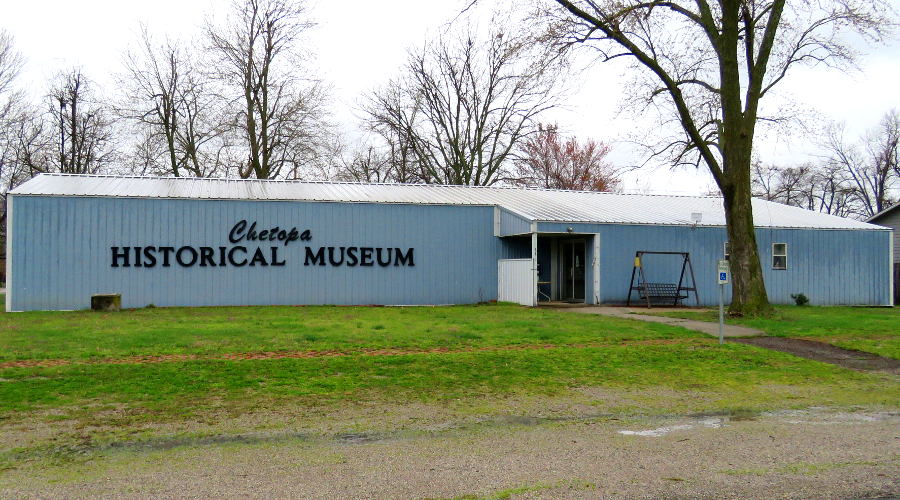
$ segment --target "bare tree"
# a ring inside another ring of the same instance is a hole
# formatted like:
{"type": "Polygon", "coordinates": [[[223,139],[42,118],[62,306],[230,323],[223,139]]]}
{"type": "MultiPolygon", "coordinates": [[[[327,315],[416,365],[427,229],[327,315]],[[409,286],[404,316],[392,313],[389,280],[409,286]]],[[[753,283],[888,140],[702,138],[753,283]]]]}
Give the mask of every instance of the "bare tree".
{"type": "Polygon", "coordinates": [[[66,130],[60,131],[64,120],[58,110],[51,115],[45,107],[24,106],[15,127],[10,130],[14,137],[14,147],[13,151],[15,164],[25,177],[29,178],[43,172],[56,172],[60,163],[60,146],[66,130]]]}
{"type": "Polygon", "coordinates": [[[753,196],[768,200],[843,217],[854,215],[857,203],[853,188],[848,183],[842,169],[829,164],[817,166],[811,163],[807,163],[792,167],[781,167],[754,162],[751,181],[753,190],[753,196]]]}
{"type": "Polygon", "coordinates": [[[15,185],[17,176],[13,173],[16,168],[15,156],[16,130],[22,118],[23,97],[21,92],[13,88],[13,83],[21,70],[24,63],[22,55],[15,49],[12,37],[7,32],[0,30],[0,195],[5,203],[5,193],[15,185]]]}
{"type": "Polygon", "coordinates": [[[801,63],[839,65],[851,63],[855,54],[840,36],[847,29],[878,40],[893,23],[884,16],[891,8],[882,0],[839,0],[818,2],[773,0],[556,0],[556,6],[545,9],[551,25],[549,36],[572,45],[585,44],[595,48],[603,61],[624,57],[631,61],[640,74],[645,76],[644,101],[665,110],[681,127],[684,136],[666,147],[675,164],[706,164],[722,193],[733,270],[732,301],[728,312],[733,315],[768,313],[770,309],[757,248],[751,206],[751,164],[754,136],[760,116],[760,103],[789,73],[792,68],[801,63]]]}
{"type": "Polygon", "coordinates": [[[793,167],[780,167],[754,162],[751,181],[754,195],[769,200],[844,217],[853,217],[865,220],[897,202],[897,189],[900,185],[900,173],[898,169],[898,144],[900,137],[900,117],[894,109],[884,114],[878,125],[854,142],[845,140],[844,125],[831,125],[820,144],[825,151],[815,163],[808,163],[793,167]]]}
{"type": "Polygon", "coordinates": [[[614,191],[620,183],[619,172],[605,159],[611,150],[608,145],[591,140],[581,143],[574,136],[566,138],[560,136],[557,125],[543,126],[539,124],[537,132],[523,141],[520,156],[516,163],[516,174],[513,182],[525,186],[573,190],[614,191]]]}
{"type": "Polygon", "coordinates": [[[537,47],[524,38],[494,28],[485,39],[479,39],[471,29],[461,36],[447,35],[417,52],[411,52],[400,77],[369,96],[365,109],[372,127],[382,131],[382,136],[391,138],[392,160],[401,162],[401,170],[407,178],[431,183],[475,185],[490,185],[504,178],[507,160],[514,154],[516,145],[533,129],[535,117],[555,104],[554,87],[556,73],[549,68],[553,60],[548,54],[536,52],[537,47]]]}
{"type": "MultiPolygon", "coordinates": [[[[22,93],[13,88],[13,83],[21,70],[24,63],[23,57],[15,48],[12,36],[0,29],[0,255],[5,255],[6,215],[6,199],[8,191],[26,179],[16,159],[16,132],[23,118],[22,113],[23,98],[22,93]]],[[[2,269],[0,274],[6,271],[2,269]]]]}
{"type": "Polygon", "coordinates": [[[389,84],[382,90],[370,95],[364,111],[367,115],[364,124],[368,136],[362,143],[344,152],[350,156],[341,159],[335,178],[344,181],[398,183],[419,183],[424,181],[418,168],[408,131],[398,126],[399,121],[396,113],[402,110],[403,92],[397,85],[389,84]]]}
{"type": "Polygon", "coordinates": [[[827,153],[826,161],[831,168],[841,172],[852,190],[856,202],[854,211],[860,218],[868,218],[892,205],[895,201],[892,196],[892,189],[898,183],[897,164],[897,124],[898,118],[896,112],[892,111],[884,116],[880,126],[863,137],[859,144],[849,143],[844,139],[844,126],[835,126],[830,129],[824,143],[827,153]]]}
{"type": "Polygon", "coordinates": [[[290,0],[235,0],[230,15],[224,26],[207,23],[206,32],[216,64],[216,75],[224,87],[225,96],[232,110],[229,126],[240,142],[236,146],[245,159],[238,167],[240,177],[271,178],[282,176],[300,179],[304,174],[304,169],[317,160],[317,154],[330,140],[324,106],[326,92],[320,80],[304,74],[302,56],[297,46],[305,31],[311,27],[303,3],[290,0]]]}
{"type": "Polygon", "coordinates": [[[827,164],[813,171],[812,178],[812,187],[811,204],[804,208],[842,217],[852,217],[856,213],[856,197],[852,188],[846,183],[846,178],[840,168],[827,164]]]}
{"type": "Polygon", "coordinates": [[[813,188],[813,167],[808,164],[801,165],[794,167],[780,167],[756,161],[752,166],[751,185],[753,189],[753,196],[768,200],[799,207],[810,208],[813,188]]]}
{"type": "Polygon", "coordinates": [[[117,111],[121,116],[136,124],[142,140],[134,146],[132,161],[141,174],[205,177],[217,174],[221,171],[222,126],[218,119],[222,110],[210,89],[204,73],[197,63],[197,55],[170,41],[156,45],[147,30],[142,27],[140,50],[128,52],[125,57],[125,73],[120,79],[120,86],[124,89],[125,99],[117,111]]]}
{"type": "Polygon", "coordinates": [[[352,182],[383,183],[394,182],[392,165],[389,158],[377,150],[372,145],[352,152],[352,156],[348,159],[342,159],[341,163],[335,176],[335,180],[352,182]]]}
{"type": "Polygon", "coordinates": [[[5,194],[13,185],[15,177],[12,172],[15,167],[14,155],[15,137],[15,129],[21,117],[22,94],[13,88],[13,83],[21,70],[24,62],[22,56],[15,48],[12,37],[7,32],[0,30],[0,194],[5,202],[5,194]]]}
{"type": "MultiPolygon", "coordinates": [[[[780,196],[780,181],[779,170],[776,166],[763,163],[759,161],[755,161],[752,166],[751,180],[753,192],[753,196],[770,201],[777,201],[780,196]]],[[[714,190],[717,196],[721,195],[720,191],[714,190]]]]}
{"type": "MultiPolygon", "coordinates": [[[[59,121],[55,132],[59,134],[58,162],[55,166],[56,171],[64,173],[98,173],[109,166],[115,158],[114,140],[112,127],[113,121],[109,110],[99,102],[93,91],[93,83],[82,74],[80,70],[75,69],[66,73],[60,74],[48,97],[48,111],[46,118],[52,124],[57,125],[56,120],[52,119],[58,117],[59,121]]],[[[50,166],[43,165],[44,171],[50,166]]]]}
{"type": "Polygon", "coordinates": [[[340,158],[337,171],[333,177],[337,180],[344,181],[405,184],[422,182],[414,163],[410,159],[412,152],[395,142],[396,137],[388,136],[384,137],[378,136],[383,143],[377,146],[369,145],[361,146],[349,151],[349,158],[340,158]]]}
{"type": "Polygon", "coordinates": [[[878,163],[883,163],[885,167],[893,171],[896,178],[900,179],[900,114],[896,109],[892,109],[884,115],[877,129],[870,134],[868,142],[871,153],[878,163]]]}
{"type": "Polygon", "coordinates": [[[59,74],[46,97],[44,110],[28,109],[23,112],[18,126],[15,130],[16,140],[16,159],[21,169],[27,171],[29,177],[44,172],[55,172],[81,174],[92,174],[112,170],[117,159],[114,124],[111,112],[95,95],[90,81],[77,68],[68,72],[59,74]]]}

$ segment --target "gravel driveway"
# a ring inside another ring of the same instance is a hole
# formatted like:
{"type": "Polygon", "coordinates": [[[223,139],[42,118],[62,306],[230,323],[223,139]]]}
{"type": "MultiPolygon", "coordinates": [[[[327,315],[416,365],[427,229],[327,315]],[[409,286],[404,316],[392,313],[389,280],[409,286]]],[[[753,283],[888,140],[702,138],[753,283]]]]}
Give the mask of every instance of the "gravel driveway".
{"type": "Polygon", "coordinates": [[[605,418],[540,421],[513,418],[471,426],[379,436],[338,436],[311,438],[288,434],[263,439],[120,451],[50,471],[9,470],[0,475],[0,496],[7,498],[213,498],[451,498],[467,495],[492,498],[880,498],[900,495],[900,414],[871,412],[845,413],[818,410],[777,412],[739,420],[715,416],[619,419],[605,418]]]}

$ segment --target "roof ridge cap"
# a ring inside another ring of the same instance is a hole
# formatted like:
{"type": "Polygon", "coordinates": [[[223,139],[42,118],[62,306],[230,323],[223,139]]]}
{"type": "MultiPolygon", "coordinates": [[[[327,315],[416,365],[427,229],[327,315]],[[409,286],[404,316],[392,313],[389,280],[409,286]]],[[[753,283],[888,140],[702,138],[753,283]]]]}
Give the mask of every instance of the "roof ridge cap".
{"type": "Polygon", "coordinates": [[[264,183],[293,184],[366,186],[396,187],[400,188],[413,187],[464,189],[474,189],[560,193],[570,193],[583,195],[653,197],[662,197],[704,199],[721,199],[721,196],[660,193],[635,193],[549,188],[530,186],[498,185],[483,186],[479,185],[407,183],[345,181],[331,180],[277,179],[253,179],[210,177],[154,176],[144,176],[133,174],[85,174],[79,173],[47,172],[37,176],[94,178],[127,179],[155,181],[161,180],[172,181],[193,182],[202,181],[211,182],[264,183]]]}

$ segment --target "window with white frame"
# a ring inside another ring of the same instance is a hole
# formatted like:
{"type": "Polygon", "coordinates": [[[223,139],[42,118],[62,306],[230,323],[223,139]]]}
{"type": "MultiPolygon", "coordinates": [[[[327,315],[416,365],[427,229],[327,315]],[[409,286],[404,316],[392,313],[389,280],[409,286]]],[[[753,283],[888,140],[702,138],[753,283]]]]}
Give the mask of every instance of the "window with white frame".
{"type": "Polygon", "coordinates": [[[787,270],[787,243],[772,243],[772,268],[778,270],[787,270]]]}
{"type": "Polygon", "coordinates": [[[724,260],[730,260],[730,243],[729,241],[725,241],[723,245],[723,252],[724,260]]]}

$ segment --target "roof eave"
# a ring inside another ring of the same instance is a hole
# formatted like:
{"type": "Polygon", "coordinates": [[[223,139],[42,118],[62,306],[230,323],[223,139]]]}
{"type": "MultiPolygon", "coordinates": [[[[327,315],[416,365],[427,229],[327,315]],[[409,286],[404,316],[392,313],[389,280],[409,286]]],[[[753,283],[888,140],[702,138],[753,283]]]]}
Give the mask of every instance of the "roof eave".
{"type": "Polygon", "coordinates": [[[894,211],[895,210],[900,209],[900,202],[899,202],[879,212],[865,221],[868,223],[872,223],[876,220],[894,211]]]}

